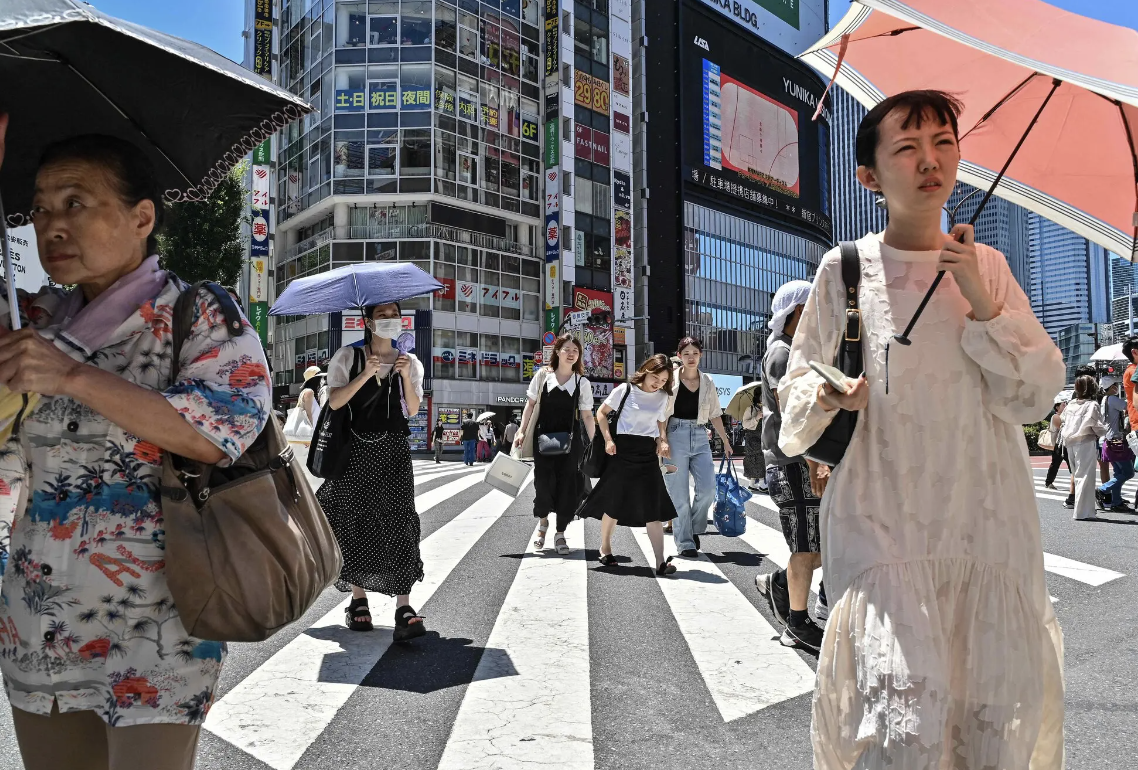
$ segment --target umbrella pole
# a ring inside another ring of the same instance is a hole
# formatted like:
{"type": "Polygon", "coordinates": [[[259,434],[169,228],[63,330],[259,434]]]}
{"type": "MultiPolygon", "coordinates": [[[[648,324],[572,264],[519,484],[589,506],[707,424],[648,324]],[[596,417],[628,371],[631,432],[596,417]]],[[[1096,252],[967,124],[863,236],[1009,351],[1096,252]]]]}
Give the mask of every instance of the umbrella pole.
{"type": "Polygon", "coordinates": [[[15,271],[8,238],[6,216],[4,210],[2,198],[0,198],[0,241],[2,241],[2,251],[5,268],[5,278],[7,298],[9,304],[10,322],[10,330],[15,331],[20,329],[20,321],[15,282],[15,271]]]}
{"type": "MultiPolygon", "coordinates": [[[[987,203],[993,195],[1028,136],[1033,129],[1056,90],[1062,84],[1061,80],[1053,79],[1053,85],[1037,112],[1033,117],[1020,139],[971,218],[969,225],[974,225],[987,203]]],[[[902,334],[894,335],[894,339],[902,345],[907,346],[911,344],[909,336],[943,278],[946,271],[939,271],[937,275],[902,334]]]]}

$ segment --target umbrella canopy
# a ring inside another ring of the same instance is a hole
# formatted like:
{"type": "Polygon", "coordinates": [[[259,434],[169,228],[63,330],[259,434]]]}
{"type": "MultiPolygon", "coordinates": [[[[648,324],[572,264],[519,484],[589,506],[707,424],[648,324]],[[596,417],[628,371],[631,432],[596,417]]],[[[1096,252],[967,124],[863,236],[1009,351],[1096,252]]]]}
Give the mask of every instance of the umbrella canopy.
{"type": "Polygon", "coordinates": [[[842,59],[835,81],[868,108],[892,94],[915,89],[939,89],[958,95],[966,105],[960,121],[962,159],[957,178],[980,188],[989,189],[1042,105],[1047,103],[994,194],[1040,214],[1130,260],[1138,261],[1138,38],[1138,32],[1073,14],[1037,0],[859,0],[825,38],[800,57],[829,78],[842,59]]]}
{"type": "Polygon", "coordinates": [[[0,192],[13,219],[29,212],[38,160],[48,144],[80,134],[97,133],[113,135],[133,142],[151,158],[169,200],[204,200],[228,171],[279,128],[313,110],[304,100],[201,45],[107,16],[91,6],[74,0],[5,0],[0,6],[0,83],[0,112],[10,113],[6,158],[0,173],[0,192]]]}
{"type": "Polygon", "coordinates": [[[369,306],[396,302],[442,289],[442,283],[412,263],[353,263],[352,264],[316,275],[293,280],[269,310],[270,315],[303,315],[336,312],[369,306]]]}
{"type": "Polygon", "coordinates": [[[489,420],[495,417],[495,413],[487,411],[482,413],[475,418],[475,422],[481,423],[485,420],[489,420]]]}
{"type": "Polygon", "coordinates": [[[1117,343],[1099,348],[1090,358],[1090,361],[1100,361],[1107,362],[1126,361],[1126,357],[1124,356],[1122,351],[1123,343],[1117,343]]]}
{"type": "Polygon", "coordinates": [[[757,380],[753,382],[745,384],[736,391],[724,411],[732,417],[738,420],[743,420],[746,412],[750,409],[753,403],[758,403],[759,399],[759,395],[757,391],[761,386],[761,381],[757,380]]]}

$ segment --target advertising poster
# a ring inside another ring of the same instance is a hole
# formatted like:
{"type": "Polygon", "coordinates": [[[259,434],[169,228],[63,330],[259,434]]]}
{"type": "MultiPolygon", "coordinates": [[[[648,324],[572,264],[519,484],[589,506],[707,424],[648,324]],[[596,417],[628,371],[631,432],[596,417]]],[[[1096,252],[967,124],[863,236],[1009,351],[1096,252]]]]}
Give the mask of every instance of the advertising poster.
{"type": "Polygon", "coordinates": [[[621,288],[632,288],[632,249],[624,247],[617,247],[614,252],[614,286],[621,288]]]}
{"type": "Polygon", "coordinates": [[[559,298],[560,280],[558,269],[559,261],[555,260],[547,262],[546,270],[545,293],[545,303],[547,311],[557,307],[559,304],[559,298]]]}
{"type": "Polygon", "coordinates": [[[622,171],[614,170],[613,174],[612,197],[613,205],[619,208],[631,210],[631,177],[629,173],[622,171]]]}
{"type": "Polygon", "coordinates": [[[545,165],[552,168],[558,165],[560,156],[559,153],[558,128],[558,121],[554,119],[546,121],[545,132],[545,165]]]}
{"type": "Polygon", "coordinates": [[[614,211],[614,243],[617,248],[631,249],[632,229],[631,217],[629,212],[618,209],[614,211]]]}
{"type": "Polygon", "coordinates": [[[631,135],[618,132],[611,135],[612,151],[612,168],[631,172],[632,168],[632,148],[631,135]]]}
{"type": "Polygon", "coordinates": [[[461,410],[457,408],[443,407],[438,408],[438,415],[442,422],[444,431],[443,439],[445,446],[460,446],[461,430],[461,410]]]}
{"type": "Polygon", "coordinates": [[[610,134],[600,131],[594,130],[592,133],[592,140],[593,162],[604,166],[608,166],[610,162],[610,134]]]}
{"type": "Polygon", "coordinates": [[[7,233],[16,287],[33,294],[39,291],[42,286],[51,285],[51,281],[42,267],[39,257],[35,233],[33,225],[25,225],[20,227],[8,229],[7,233]]]}
{"type": "Polygon", "coordinates": [[[419,412],[408,418],[408,422],[410,433],[408,440],[409,449],[413,452],[424,452],[428,450],[430,437],[430,398],[425,398],[421,400],[419,412]]]}
{"type": "Polygon", "coordinates": [[[271,79],[272,71],[272,37],[273,33],[272,12],[273,0],[255,0],[254,13],[253,71],[261,76],[271,79]]]}
{"type": "Polygon", "coordinates": [[[521,357],[522,376],[523,382],[529,382],[534,376],[537,365],[535,359],[535,355],[530,353],[523,353],[521,357]]]}
{"type": "Polygon", "coordinates": [[[252,223],[251,228],[250,258],[254,261],[259,260],[267,260],[269,255],[269,234],[268,211],[263,209],[254,208],[251,212],[252,223]]]}
{"type": "MultiPolygon", "coordinates": [[[[771,210],[796,219],[828,240],[832,231],[828,201],[829,110],[824,109],[818,121],[811,120],[824,91],[824,81],[808,67],[764,48],[745,44],[750,35],[740,27],[699,11],[685,14],[686,29],[682,52],[681,87],[698,108],[682,116],[684,134],[698,139],[685,143],[683,151],[684,178],[693,184],[760,209],[771,210]]],[[[763,0],[763,4],[775,4],[780,0],[763,0]]],[[[743,5],[760,10],[755,2],[743,5]]]]}
{"type": "MultiPolygon", "coordinates": [[[[260,146],[254,158],[255,162],[263,154],[265,158],[263,163],[255,163],[252,167],[252,204],[253,208],[268,209],[270,204],[270,171],[267,148],[262,153],[260,146]]],[[[266,140],[263,145],[269,144],[271,140],[266,140]]]]}
{"type": "Polygon", "coordinates": [[[551,77],[556,78],[558,74],[559,64],[559,47],[560,43],[558,38],[560,10],[558,0],[545,0],[545,62],[544,73],[547,79],[551,77]]]}
{"type": "Polygon", "coordinates": [[[580,123],[575,123],[574,128],[574,144],[575,158],[580,160],[593,161],[593,133],[592,129],[580,123]]]}
{"type": "Polygon", "coordinates": [[[248,320],[257,333],[261,341],[262,346],[268,347],[268,317],[269,303],[266,301],[255,301],[249,303],[248,312],[248,320]]]}
{"type": "Polygon", "coordinates": [[[591,109],[593,104],[593,76],[580,70],[574,70],[574,90],[575,104],[584,107],[591,109]]]}
{"type": "Polygon", "coordinates": [[[630,63],[628,58],[613,53],[612,86],[614,92],[619,93],[626,96],[630,95],[630,63]]]}
{"type": "MultiPolygon", "coordinates": [[[[826,3],[822,0],[702,0],[703,4],[737,25],[743,33],[760,35],[771,44],[794,56],[801,54],[826,32],[826,3]]],[[[614,4],[612,14],[618,13],[614,4]]]]}
{"type": "Polygon", "coordinates": [[[629,134],[630,132],[630,119],[629,115],[614,110],[612,118],[614,130],[622,133],[629,134]]]}
{"type": "MultiPolygon", "coordinates": [[[[614,352],[612,325],[585,324],[581,329],[581,339],[584,350],[584,364],[586,376],[610,380],[613,376],[614,352]]],[[[573,310],[593,312],[599,310],[613,311],[613,297],[612,293],[574,287],[573,310]]]]}

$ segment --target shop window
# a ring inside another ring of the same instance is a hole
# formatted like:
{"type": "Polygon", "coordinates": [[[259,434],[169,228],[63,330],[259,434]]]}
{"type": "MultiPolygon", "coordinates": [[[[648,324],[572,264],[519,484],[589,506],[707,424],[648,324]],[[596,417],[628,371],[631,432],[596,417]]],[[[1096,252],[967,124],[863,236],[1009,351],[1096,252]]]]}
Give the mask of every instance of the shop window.
{"type": "Polygon", "coordinates": [[[365,168],[364,161],[364,143],[361,138],[357,141],[343,141],[339,139],[340,134],[354,134],[363,132],[337,132],[337,140],[334,146],[334,175],[335,179],[363,177],[365,168]]]}
{"type": "Polygon", "coordinates": [[[478,157],[471,154],[459,153],[458,157],[457,180],[461,183],[467,185],[474,185],[478,184],[478,157]]]}
{"type": "Polygon", "coordinates": [[[405,64],[400,67],[400,109],[404,111],[413,110],[430,110],[433,92],[433,83],[430,63],[423,64],[405,64]]]}
{"type": "Polygon", "coordinates": [[[401,44],[406,45],[428,45],[432,43],[432,3],[428,0],[403,0],[401,7],[401,44]]]}
{"type": "Polygon", "coordinates": [[[368,46],[376,46],[399,45],[399,36],[398,32],[399,20],[398,16],[392,15],[370,16],[369,23],[368,46]]]}
{"type": "Polygon", "coordinates": [[[367,25],[367,2],[350,2],[348,3],[338,3],[336,9],[337,47],[343,48],[360,47],[366,45],[367,25]]]}
{"type": "Polygon", "coordinates": [[[454,9],[437,1],[435,8],[435,44],[437,48],[441,48],[452,52],[456,50],[457,29],[456,20],[456,13],[454,9]]]}
{"type": "Polygon", "coordinates": [[[457,358],[456,375],[457,379],[478,379],[478,348],[479,342],[477,334],[468,332],[456,332],[456,346],[458,354],[457,358]]]}
{"type": "Polygon", "coordinates": [[[463,266],[462,262],[464,247],[459,248],[459,265],[456,269],[456,290],[457,312],[476,314],[478,310],[479,293],[477,271],[473,268],[463,266]]]}
{"type": "Polygon", "coordinates": [[[481,316],[495,318],[500,317],[501,291],[499,274],[495,272],[481,271],[480,292],[479,303],[481,316]]]}

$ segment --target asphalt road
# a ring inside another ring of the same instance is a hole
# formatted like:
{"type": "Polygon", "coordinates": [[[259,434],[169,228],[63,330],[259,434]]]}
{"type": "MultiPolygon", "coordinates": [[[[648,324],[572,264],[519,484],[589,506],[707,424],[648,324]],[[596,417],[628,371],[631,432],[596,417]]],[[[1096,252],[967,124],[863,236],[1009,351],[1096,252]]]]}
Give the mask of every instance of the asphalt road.
{"type": "MultiPolygon", "coordinates": [[[[644,534],[618,528],[613,549],[624,558],[618,570],[601,570],[596,563],[599,529],[596,522],[573,523],[568,557],[533,553],[532,487],[514,501],[482,482],[483,468],[415,461],[427,579],[412,595],[412,602],[427,618],[428,635],[408,645],[389,645],[392,603],[381,596],[371,600],[379,629],[366,635],[342,628],[343,595],[330,589],[302,620],[262,645],[232,644],[215,705],[206,722],[196,767],[201,769],[508,768],[542,765],[563,770],[663,768],[810,769],[809,726],[813,658],[777,645],[777,625],[753,586],[755,573],[773,570],[784,558],[776,515],[761,496],[751,503],[747,538],[703,537],[703,559],[680,560],[677,578],[661,582],[651,571],[644,534]]],[[[1138,516],[1101,514],[1099,522],[1073,522],[1058,493],[1044,491],[1039,468],[1037,489],[1050,591],[1066,637],[1067,768],[1138,768],[1138,711],[1135,570],[1138,547],[1138,516]]],[[[0,768],[21,768],[7,712],[0,709],[0,768]]],[[[1138,482],[1126,494],[1133,501],[1138,482]]]]}

